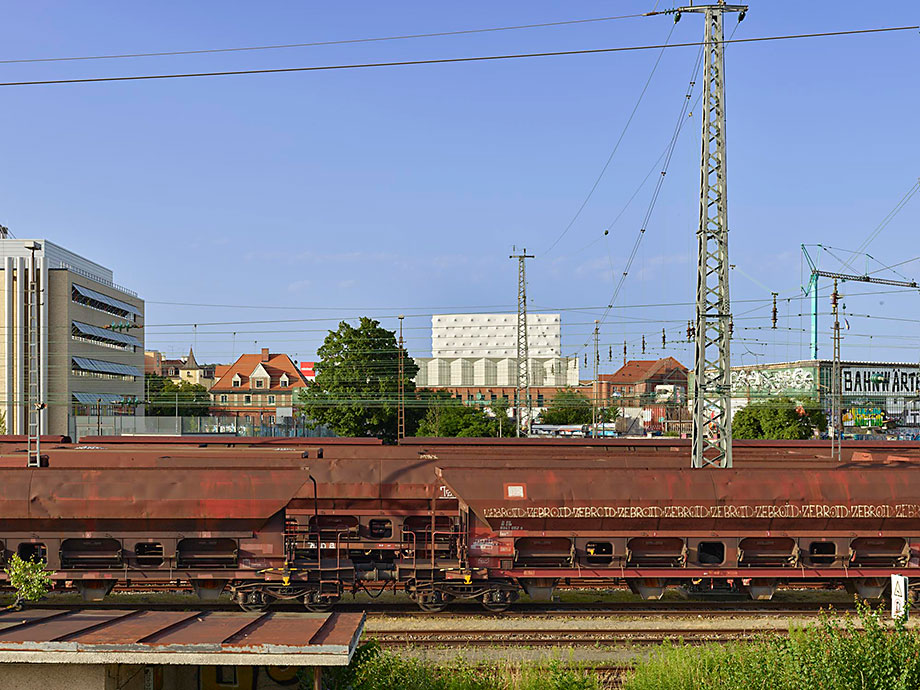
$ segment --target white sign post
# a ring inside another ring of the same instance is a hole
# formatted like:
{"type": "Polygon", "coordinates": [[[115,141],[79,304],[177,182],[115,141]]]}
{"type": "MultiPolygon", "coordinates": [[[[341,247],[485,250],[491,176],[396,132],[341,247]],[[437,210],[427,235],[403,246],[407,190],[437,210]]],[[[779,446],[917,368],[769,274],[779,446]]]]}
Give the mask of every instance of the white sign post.
{"type": "Polygon", "coordinates": [[[894,574],[891,577],[891,598],[892,610],[891,615],[894,620],[907,615],[907,607],[908,577],[894,574]]]}

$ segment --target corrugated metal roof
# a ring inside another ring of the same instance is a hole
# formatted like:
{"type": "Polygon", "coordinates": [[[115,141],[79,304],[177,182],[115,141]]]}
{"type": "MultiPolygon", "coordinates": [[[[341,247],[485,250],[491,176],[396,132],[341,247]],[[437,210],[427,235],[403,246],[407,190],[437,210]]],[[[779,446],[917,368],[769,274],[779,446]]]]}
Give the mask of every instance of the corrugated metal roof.
{"type": "Polygon", "coordinates": [[[124,402],[125,396],[117,394],[103,393],[95,393],[73,392],[72,395],[77,402],[85,404],[96,404],[100,402],[103,404],[115,404],[124,402]]]}
{"type": "Polygon", "coordinates": [[[117,331],[103,328],[87,324],[77,321],[73,321],[72,326],[85,335],[134,346],[141,346],[141,342],[134,336],[117,331]]]}
{"type": "Polygon", "coordinates": [[[32,663],[58,663],[67,660],[77,663],[98,663],[98,654],[105,654],[105,663],[145,663],[229,665],[252,663],[263,665],[348,665],[364,627],[364,613],[273,613],[106,610],[72,610],[30,610],[0,613],[0,662],[26,659],[32,663]]]}
{"type": "Polygon", "coordinates": [[[78,368],[83,370],[139,377],[141,373],[136,367],[124,364],[110,362],[74,356],[72,358],[73,362],[78,368]]]}
{"type": "Polygon", "coordinates": [[[77,284],[73,283],[73,289],[85,298],[93,300],[130,314],[141,316],[141,312],[137,308],[132,305],[77,284]]]}

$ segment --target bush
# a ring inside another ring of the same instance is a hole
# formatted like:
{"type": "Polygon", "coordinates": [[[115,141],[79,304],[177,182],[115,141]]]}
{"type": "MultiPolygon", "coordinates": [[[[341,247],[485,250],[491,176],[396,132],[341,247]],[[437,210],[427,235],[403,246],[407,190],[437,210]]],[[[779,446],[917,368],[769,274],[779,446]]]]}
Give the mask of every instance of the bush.
{"type": "MultiPolygon", "coordinates": [[[[443,665],[382,651],[374,641],[357,648],[350,665],[343,669],[327,669],[323,675],[325,688],[348,688],[352,690],[395,690],[399,689],[426,690],[599,690],[601,686],[597,676],[586,670],[570,668],[556,661],[545,664],[532,664],[519,667],[488,665],[477,666],[464,663],[462,659],[443,665]]],[[[312,675],[306,674],[301,677],[301,689],[312,688],[312,675]]]]}
{"type": "Polygon", "coordinates": [[[858,612],[861,628],[851,616],[841,619],[825,615],[819,623],[790,631],[788,638],[770,634],[748,643],[694,647],[683,645],[662,647],[637,666],[625,683],[626,690],[811,690],[907,690],[920,687],[920,632],[905,628],[903,619],[889,625],[882,621],[880,611],[861,605],[858,612]]]}
{"type": "Polygon", "coordinates": [[[19,555],[14,553],[11,557],[8,564],[4,571],[9,576],[10,584],[14,589],[16,594],[15,602],[6,608],[19,608],[24,601],[36,601],[42,598],[52,588],[51,573],[46,570],[46,563],[42,561],[31,560],[27,561],[21,559],[19,555]]]}
{"type": "Polygon", "coordinates": [[[813,437],[816,429],[823,432],[827,427],[827,418],[814,401],[798,401],[783,397],[776,397],[751,403],[734,414],[732,424],[734,438],[744,439],[772,439],[801,440],[813,437]]]}

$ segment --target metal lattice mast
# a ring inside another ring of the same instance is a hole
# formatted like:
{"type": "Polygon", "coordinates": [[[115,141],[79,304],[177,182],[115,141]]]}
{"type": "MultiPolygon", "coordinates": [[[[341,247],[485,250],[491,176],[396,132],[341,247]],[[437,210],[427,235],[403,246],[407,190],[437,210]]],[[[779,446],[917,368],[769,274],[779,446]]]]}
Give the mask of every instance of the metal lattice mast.
{"type": "Polygon", "coordinates": [[[517,382],[515,400],[516,434],[519,438],[523,434],[528,436],[532,413],[530,389],[529,352],[527,333],[526,276],[526,259],[535,257],[527,254],[525,247],[520,254],[512,254],[509,258],[518,258],[518,303],[517,326],[517,382]]]}
{"type": "Polygon", "coordinates": [[[705,21],[705,52],[701,164],[700,209],[698,236],[698,271],[697,275],[692,450],[692,466],[730,468],[732,464],[730,365],[730,319],[727,201],[727,189],[723,17],[725,12],[739,12],[741,20],[747,6],[719,3],[679,8],[677,18],[684,12],[703,13],[705,21]]]}
{"type": "Polygon", "coordinates": [[[833,338],[833,354],[831,390],[831,418],[832,430],[830,434],[831,442],[831,458],[840,461],[842,436],[842,396],[840,335],[838,282],[835,277],[831,300],[832,312],[834,317],[833,338]]]}
{"type": "Polygon", "coordinates": [[[403,323],[404,315],[399,315],[398,368],[398,400],[397,439],[401,439],[405,438],[406,427],[405,412],[405,389],[404,385],[405,363],[403,331],[403,323]]]}
{"type": "Polygon", "coordinates": [[[40,437],[41,433],[41,412],[44,406],[41,402],[39,317],[40,285],[37,274],[35,252],[42,247],[36,243],[27,247],[30,251],[27,297],[28,351],[28,398],[26,402],[28,414],[28,467],[41,467],[40,437]]]}
{"type": "Polygon", "coordinates": [[[595,320],[593,336],[594,350],[594,363],[592,393],[592,433],[593,437],[597,437],[598,412],[598,405],[599,383],[598,379],[599,357],[599,321],[595,320]]]}

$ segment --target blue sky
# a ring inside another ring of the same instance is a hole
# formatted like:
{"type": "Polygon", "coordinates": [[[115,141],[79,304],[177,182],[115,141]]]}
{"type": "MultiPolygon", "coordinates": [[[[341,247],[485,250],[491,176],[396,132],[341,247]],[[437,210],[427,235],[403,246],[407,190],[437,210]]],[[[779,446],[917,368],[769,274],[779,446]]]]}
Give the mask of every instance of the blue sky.
{"type": "MultiPolygon", "coordinates": [[[[697,50],[678,48],[666,51],[619,150],[590,202],[564,239],[547,252],[577,210],[621,133],[658,54],[654,51],[379,69],[122,83],[0,88],[0,221],[20,237],[43,236],[115,269],[117,279],[147,299],[148,345],[178,355],[195,342],[199,361],[222,361],[264,345],[307,361],[338,319],[370,313],[395,328],[395,314],[405,313],[410,353],[426,355],[431,312],[515,309],[516,265],[507,258],[514,244],[538,255],[528,268],[531,309],[563,312],[565,351],[578,353],[613,292],[649,202],[657,171],[604,238],[603,234],[664,149],[676,122],[697,50]]],[[[794,298],[803,281],[799,245],[805,241],[849,249],[860,245],[920,175],[918,32],[733,45],[727,49],[729,204],[737,364],[800,357],[807,349],[806,303],[794,298]],[[769,292],[780,292],[780,330],[769,330],[769,292]]],[[[459,30],[628,14],[652,10],[655,2],[279,3],[57,3],[36,1],[7,7],[1,59],[177,50],[318,41],[459,30]]],[[[670,16],[514,31],[272,51],[97,61],[0,64],[0,81],[278,67],[661,44],[673,26],[670,16]]],[[[668,329],[668,353],[689,364],[690,349],[679,340],[692,313],[698,193],[699,111],[687,118],[637,259],[600,336],[615,355],[601,369],[615,368],[626,338],[632,357],[645,334],[650,357],[660,355],[661,328],[668,329]]],[[[849,284],[845,301],[851,326],[844,344],[845,358],[920,360],[920,295],[849,284]]],[[[916,3],[902,1],[867,8],[865,2],[754,2],[735,38],[917,24],[916,3]]],[[[867,249],[885,265],[919,256],[920,199],[918,194],[867,249]]],[[[670,41],[698,41],[703,30],[700,16],[684,15],[670,41]]],[[[899,268],[906,276],[920,278],[920,261],[899,268]]],[[[822,335],[822,352],[830,353],[829,335],[822,335]]]]}

